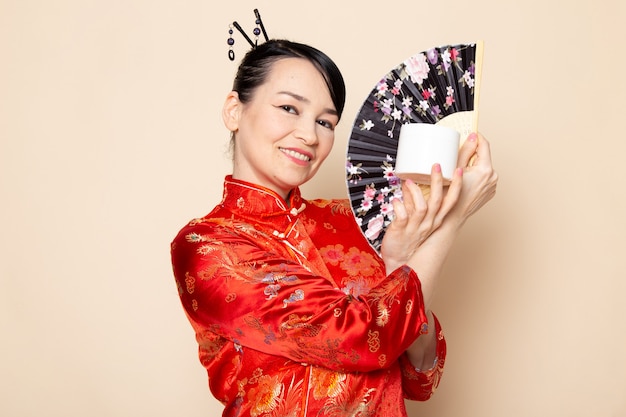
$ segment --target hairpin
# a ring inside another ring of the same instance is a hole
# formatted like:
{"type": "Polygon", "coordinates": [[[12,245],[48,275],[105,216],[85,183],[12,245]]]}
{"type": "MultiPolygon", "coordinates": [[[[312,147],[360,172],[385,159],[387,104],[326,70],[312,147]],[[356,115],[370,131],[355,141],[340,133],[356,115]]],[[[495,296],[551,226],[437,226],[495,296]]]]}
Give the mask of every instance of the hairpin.
{"type": "Polygon", "coordinates": [[[231,61],[235,61],[235,54],[233,48],[235,41],[232,36],[234,27],[240,32],[250,45],[252,48],[256,48],[258,44],[258,40],[259,36],[262,32],[266,41],[270,40],[269,39],[260,15],[258,9],[254,9],[254,13],[256,17],[256,21],[255,22],[256,26],[253,31],[255,38],[254,43],[252,40],[245,32],[239,23],[235,20],[229,27],[229,37],[227,43],[229,46],[228,56],[231,61]]]}

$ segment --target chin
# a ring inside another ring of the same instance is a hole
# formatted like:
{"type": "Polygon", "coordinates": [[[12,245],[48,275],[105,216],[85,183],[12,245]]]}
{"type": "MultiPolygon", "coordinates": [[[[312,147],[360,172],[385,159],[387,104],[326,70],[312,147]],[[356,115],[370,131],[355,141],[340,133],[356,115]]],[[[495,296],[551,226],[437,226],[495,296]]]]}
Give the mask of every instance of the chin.
{"type": "Polygon", "coordinates": [[[285,180],[281,183],[285,185],[284,186],[288,187],[289,191],[293,189],[301,186],[307,182],[312,178],[312,176],[308,176],[304,178],[299,178],[283,179],[285,180]]]}

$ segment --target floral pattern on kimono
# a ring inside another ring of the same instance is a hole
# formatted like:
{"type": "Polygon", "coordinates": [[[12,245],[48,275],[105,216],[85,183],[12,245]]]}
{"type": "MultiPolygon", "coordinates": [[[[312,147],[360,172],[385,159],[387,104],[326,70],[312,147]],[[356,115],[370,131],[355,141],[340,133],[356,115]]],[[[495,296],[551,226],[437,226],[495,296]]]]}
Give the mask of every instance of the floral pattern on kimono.
{"type": "Polygon", "coordinates": [[[196,334],[201,362],[208,372],[209,386],[214,396],[225,405],[224,416],[406,416],[403,399],[424,400],[429,398],[439,383],[445,360],[446,345],[438,320],[434,329],[429,330],[419,279],[407,265],[386,273],[383,261],[362,235],[345,200],[304,200],[295,188],[286,201],[269,189],[227,177],[225,181],[223,199],[207,216],[193,220],[180,230],[171,245],[172,265],[182,305],[196,334]],[[432,369],[421,373],[411,365],[404,351],[418,336],[430,331],[437,333],[437,359],[432,369]]]}

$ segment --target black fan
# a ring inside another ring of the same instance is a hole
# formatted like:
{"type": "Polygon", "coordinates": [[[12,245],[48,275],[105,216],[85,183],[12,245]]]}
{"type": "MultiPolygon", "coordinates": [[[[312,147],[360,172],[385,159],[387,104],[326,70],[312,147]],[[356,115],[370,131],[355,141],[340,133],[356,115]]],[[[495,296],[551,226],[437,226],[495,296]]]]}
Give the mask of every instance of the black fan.
{"type": "Polygon", "coordinates": [[[402,62],[384,76],[375,86],[365,100],[356,117],[348,144],[346,169],[348,191],[354,216],[362,231],[374,249],[379,250],[387,226],[393,218],[392,199],[401,197],[401,182],[394,172],[396,153],[401,125],[407,123],[424,123],[445,125],[458,130],[462,141],[472,132],[477,130],[478,103],[483,44],[477,43],[440,46],[416,54],[402,62]]]}

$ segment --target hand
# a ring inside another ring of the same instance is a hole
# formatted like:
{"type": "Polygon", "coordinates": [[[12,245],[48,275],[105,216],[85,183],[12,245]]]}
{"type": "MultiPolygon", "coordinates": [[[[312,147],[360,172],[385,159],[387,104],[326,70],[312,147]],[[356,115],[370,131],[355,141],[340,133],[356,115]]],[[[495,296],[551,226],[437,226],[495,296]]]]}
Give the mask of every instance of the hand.
{"type": "Polygon", "coordinates": [[[387,273],[391,272],[407,262],[416,250],[443,222],[445,217],[454,207],[462,189],[463,181],[463,173],[462,169],[457,169],[448,189],[444,193],[443,179],[440,165],[436,164],[432,166],[431,175],[430,193],[427,200],[416,183],[410,180],[403,181],[402,187],[403,201],[396,199],[392,201],[394,212],[394,219],[387,229],[381,245],[381,255],[385,263],[387,273]]]}
{"type": "Polygon", "coordinates": [[[405,263],[415,271],[420,279],[425,305],[428,308],[444,263],[461,228],[466,220],[494,196],[498,177],[492,166],[489,144],[485,138],[478,134],[471,134],[461,148],[459,154],[457,172],[447,193],[457,193],[454,203],[443,219],[442,223],[424,240],[405,263]],[[460,191],[452,187],[460,187],[460,191]]]}
{"type": "Polygon", "coordinates": [[[458,167],[464,169],[463,180],[463,185],[457,202],[453,209],[449,212],[449,217],[456,220],[461,225],[472,215],[494,197],[496,191],[498,176],[493,167],[489,142],[480,134],[471,133],[467,139],[459,152],[458,167]]]}

